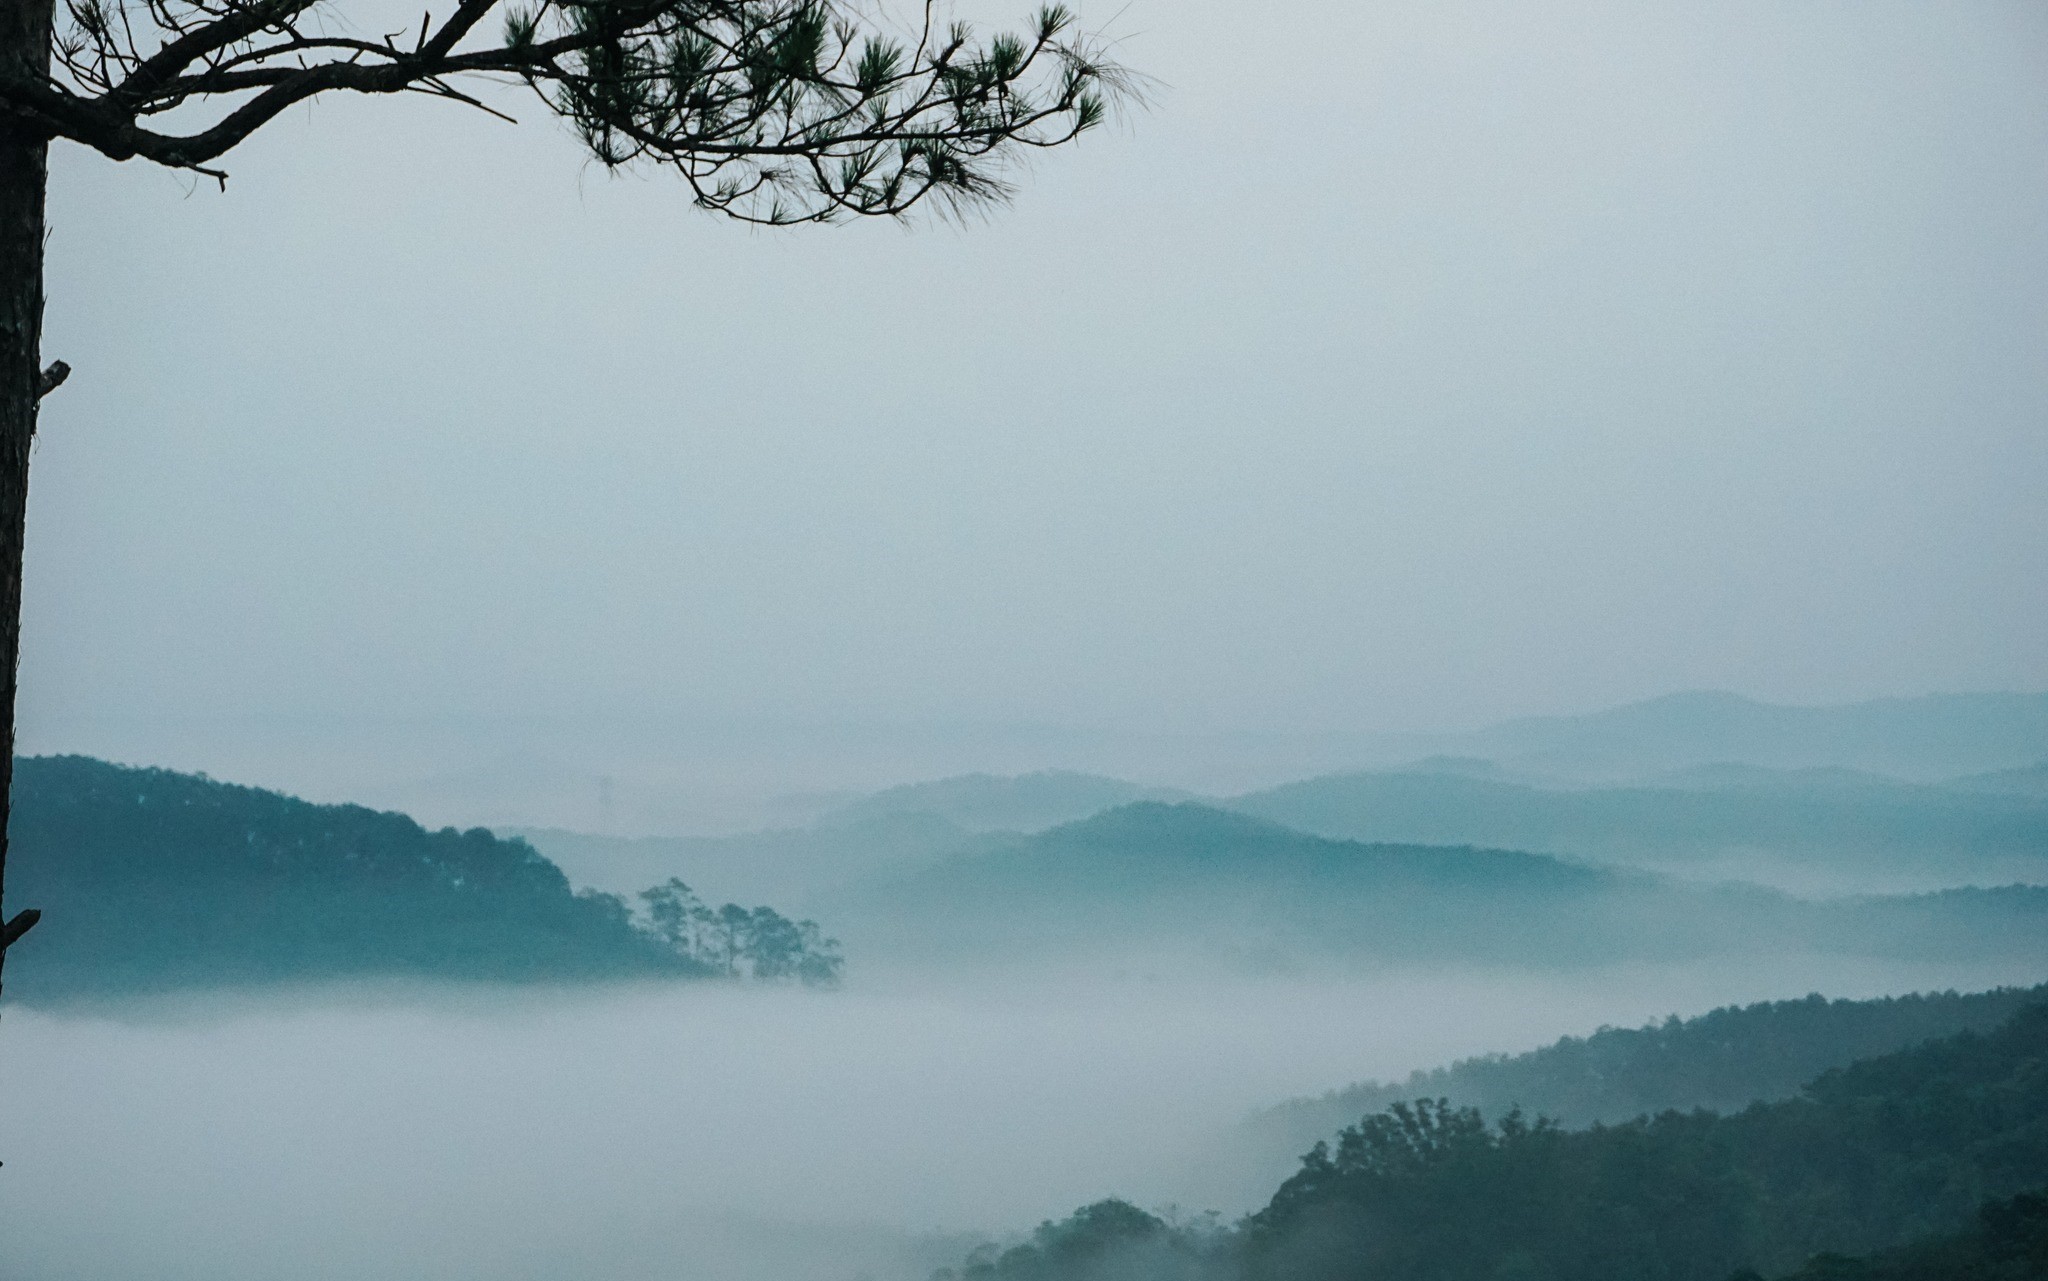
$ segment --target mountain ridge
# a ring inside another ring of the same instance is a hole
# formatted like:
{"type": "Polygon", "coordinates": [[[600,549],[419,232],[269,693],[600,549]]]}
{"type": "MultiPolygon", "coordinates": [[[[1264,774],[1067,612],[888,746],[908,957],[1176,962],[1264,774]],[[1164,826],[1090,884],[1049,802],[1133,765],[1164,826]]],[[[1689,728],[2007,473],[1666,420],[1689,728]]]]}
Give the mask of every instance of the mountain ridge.
{"type": "Polygon", "coordinates": [[[642,927],[618,896],[575,891],[561,870],[522,840],[504,840],[484,829],[429,831],[406,815],[353,805],[330,805],[175,771],[117,765],[82,756],[17,758],[10,824],[10,901],[39,908],[44,918],[9,954],[7,996],[40,1003],[206,989],[376,978],[555,983],[734,975],[734,957],[745,956],[759,977],[772,942],[769,972],[796,952],[827,946],[768,908],[686,923],[727,931],[721,965],[705,958],[712,951],[642,927]]]}
{"type": "Polygon", "coordinates": [[[1682,691],[1579,715],[1519,717],[1463,734],[1411,736],[1408,741],[1416,754],[1476,755],[1509,766],[1601,782],[1725,761],[1785,768],[1836,766],[1930,782],[1960,775],[2021,767],[2048,757],[2048,693],[2002,692],[1921,695],[1806,706],[1763,702],[1727,691],[1682,691]]]}
{"type": "Polygon", "coordinates": [[[1755,885],[1691,883],[1646,872],[1479,844],[1368,842],[1321,837],[1254,816],[1192,803],[1139,802],[1035,834],[1014,836],[913,872],[863,883],[831,913],[853,935],[856,921],[881,922],[896,941],[963,954],[1053,953],[1068,957],[1191,947],[1222,957],[1505,961],[1526,964],[1575,964],[1626,959],[1695,957],[1756,949],[1836,951],[1862,955],[2048,955],[2048,889],[2024,886],[1810,901],[1755,885]]]}

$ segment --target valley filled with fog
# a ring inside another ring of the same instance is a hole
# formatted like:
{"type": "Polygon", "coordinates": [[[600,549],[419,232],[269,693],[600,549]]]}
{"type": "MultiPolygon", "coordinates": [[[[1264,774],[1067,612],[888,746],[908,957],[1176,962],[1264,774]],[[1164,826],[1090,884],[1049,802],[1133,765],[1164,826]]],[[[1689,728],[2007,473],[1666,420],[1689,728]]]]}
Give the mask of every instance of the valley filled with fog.
{"type": "Polygon", "coordinates": [[[0,1233],[21,1276],[60,1281],[596,1277],[911,1281],[1112,1197],[1204,1234],[1258,1212],[1311,1146],[1392,1101],[1430,1094],[1584,1121],[1792,1096],[1815,1072],[1951,1030],[1994,1027],[2048,975],[2048,696],[2011,695],[1800,711],[1689,696],[1560,720],[1489,745],[1504,761],[1445,755],[1222,797],[1070,771],[954,775],[842,799],[805,823],[719,837],[618,837],[553,828],[429,831],[407,817],[74,756],[22,759],[15,774],[12,885],[60,923],[17,949],[0,1040],[0,1233]],[[1861,1019],[1864,1031],[1685,1032],[1677,1019],[1813,993],[1835,1006],[1758,1007],[1741,1019],[1861,1019]],[[1865,754],[1921,750],[1934,778],[1904,779],[1844,765],[1844,741],[1865,754]],[[1734,742],[1713,717],[1805,722],[1805,746],[1779,726],[1759,744],[1734,742]],[[1682,1042],[1634,1051],[1589,1033],[1651,1027],[1682,1042]],[[2016,990],[1896,1010],[1873,997],[2016,990]],[[1701,1058],[1708,1045],[1753,1045],[1748,1067],[1701,1058]],[[1556,1062],[1621,1055],[1576,1083],[1556,1062]],[[1607,764],[1572,775],[1563,745],[1607,764]],[[1697,760],[1733,750],[1774,764],[1697,760]],[[1738,854],[1763,874],[1728,879],[1738,854]]]}
{"type": "Polygon", "coordinates": [[[1782,956],[1756,964],[1617,967],[1546,974],[1482,969],[1397,969],[1339,979],[1144,972],[1146,957],[1121,973],[1018,974],[1001,981],[857,972],[840,992],[654,986],[541,992],[379,986],[295,989],[255,997],[200,995],[89,1015],[9,1010],[0,1044],[0,1130],[8,1139],[0,1228],[15,1276],[132,1281],[564,1277],[918,1281],[986,1236],[1007,1236],[1106,1196],[1234,1217],[1261,1201],[1298,1152],[1246,1151],[1231,1131],[1252,1110],[1370,1077],[1391,1078],[1473,1054],[1528,1049],[1567,1034],[1815,991],[1849,997],[2039,981],[2042,968],[2015,963],[1915,965],[1782,956]]]}
{"type": "Polygon", "coordinates": [[[24,758],[15,771],[12,886],[59,923],[16,949],[0,1046],[0,1233],[21,1276],[60,1281],[597,1277],[913,1281],[1110,1197],[1157,1213],[1203,1239],[1261,1209],[1312,1146],[1392,1102],[1431,1095],[1583,1122],[1790,1097],[1820,1071],[1951,1031],[1994,1028],[2048,975],[2048,696],[2010,695],[1799,711],[1687,696],[1520,729],[1520,758],[1434,757],[1221,797],[1070,771],[953,775],[845,799],[803,824],[719,837],[619,837],[557,829],[427,830],[408,817],[75,756],[24,758]],[[1918,781],[1849,768],[1841,751],[1922,750],[1943,724],[1952,746],[1918,781]],[[1795,713],[1809,742],[1732,743],[1713,721],[1795,713]],[[1759,1031],[1686,1033],[1696,1015],[1813,994],[1836,1003],[1752,1008],[1759,1031]],[[1869,998],[2015,990],[1899,1008],[1869,998]],[[1611,764],[1569,775],[1562,743],[1611,764]],[[1603,1027],[1680,1040],[1632,1050],[1603,1027]],[[1772,765],[1693,758],[1742,749],[1772,765]],[[1764,874],[1730,881],[1736,853],[1764,874]]]}

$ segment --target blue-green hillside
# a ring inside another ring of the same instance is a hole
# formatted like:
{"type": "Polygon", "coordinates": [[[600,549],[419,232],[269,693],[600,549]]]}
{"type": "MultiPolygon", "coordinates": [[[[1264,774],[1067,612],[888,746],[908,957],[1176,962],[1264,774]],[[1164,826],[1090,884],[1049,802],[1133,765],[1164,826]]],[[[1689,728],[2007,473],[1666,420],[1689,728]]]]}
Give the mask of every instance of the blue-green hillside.
{"type": "Polygon", "coordinates": [[[888,946],[986,956],[1028,952],[1070,959],[1149,951],[1202,952],[1221,960],[1283,965],[1329,958],[1567,964],[1782,951],[1820,951],[1900,957],[2048,956],[2048,889],[2022,886],[1813,901],[1754,886],[1706,885],[1509,849],[1329,839],[1238,813],[1198,805],[1143,802],[1035,834],[1012,837],[919,871],[868,881],[833,916],[872,925],[888,946]]]}
{"type": "Polygon", "coordinates": [[[160,769],[128,768],[78,756],[18,759],[10,830],[8,903],[42,910],[42,923],[7,956],[7,995],[29,1000],[375,976],[527,982],[706,976],[737,971],[757,922],[782,919],[762,908],[726,920],[688,900],[709,924],[696,933],[640,927],[618,896],[574,892],[560,870],[526,844],[481,829],[429,831],[406,816],[352,805],[328,805],[160,769]],[[714,962],[712,945],[695,935],[721,932],[714,962]]]}

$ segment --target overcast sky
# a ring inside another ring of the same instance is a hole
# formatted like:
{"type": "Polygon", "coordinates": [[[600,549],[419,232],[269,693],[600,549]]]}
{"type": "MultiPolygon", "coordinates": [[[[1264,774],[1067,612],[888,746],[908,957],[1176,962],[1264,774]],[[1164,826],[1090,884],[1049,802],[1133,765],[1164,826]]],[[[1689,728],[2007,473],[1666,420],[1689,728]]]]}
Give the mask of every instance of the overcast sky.
{"type": "Polygon", "coordinates": [[[1297,3],[1280,24],[1213,0],[1082,6],[1160,86],[1152,107],[1033,166],[1014,204],[981,221],[759,233],[695,211],[662,173],[606,176],[535,103],[518,129],[442,104],[330,99],[278,123],[234,156],[228,190],[61,146],[54,159],[47,354],[78,369],[45,409],[33,480],[22,690],[25,747],[108,749],[90,725],[125,720],[568,717],[1083,726],[1119,731],[1319,733],[1449,727],[1713,686],[1795,703],[2048,682],[2048,9],[2036,3],[1297,3]]]}

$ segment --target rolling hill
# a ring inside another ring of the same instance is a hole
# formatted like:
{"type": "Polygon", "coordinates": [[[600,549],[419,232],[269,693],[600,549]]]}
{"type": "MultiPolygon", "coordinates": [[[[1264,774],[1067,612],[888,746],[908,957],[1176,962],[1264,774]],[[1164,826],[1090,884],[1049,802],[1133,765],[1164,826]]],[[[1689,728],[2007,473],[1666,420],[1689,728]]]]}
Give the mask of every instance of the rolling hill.
{"type": "Polygon", "coordinates": [[[851,936],[871,928],[886,947],[984,957],[1022,953],[1071,959],[1141,953],[1198,953],[1233,964],[1291,964],[1315,958],[1490,961],[1517,964],[1570,964],[1622,959],[1699,957],[1734,952],[1817,950],[1884,956],[2048,956],[2048,890],[2023,887],[1812,902],[1752,886],[1685,884],[1646,874],[1497,848],[1333,840],[1246,815],[1192,804],[1140,802],[910,873],[865,881],[833,909],[851,936]]]}
{"type": "MultiPolygon", "coordinates": [[[[1151,1214],[1120,1200],[1097,1202],[1006,1247],[984,1246],[938,1277],[948,1281],[1643,1281],[1733,1281],[1799,1269],[1799,1280],[2032,1281],[2048,1262],[2048,1207],[2034,1191],[2048,1184],[2048,1005],[2033,1003],[1984,1031],[1967,1030],[1832,1068],[1807,1081],[1794,1097],[1754,1104],[1733,1114],[1671,1111],[1579,1130],[1516,1113],[1491,1123],[1477,1110],[1431,1100],[1375,1112],[1312,1148],[1262,1208],[1236,1224],[1151,1214]],[[1873,1252],[1873,1261],[1814,1256],[1873,1252]]],[[[1712,1059],[1710,1044],[1683,1047],[1712,1059]]]]}
{"type": "Polygon", "coordinates": [[[287,796],[159,769],[136,769],[72,756],[21,759],[16,762],[7,891],[10,907],[39,907],[44,919],[7,957],[7,996],[30,1001],[371,975],[535,982],[694,975],[705,969],[634,927],[621,901],[573,891],[562,872],[523,842],[502,840],[482,829],[428,831],[403,815],[344,805],[317,805],[287,796]]]}
{"type": "Polygon", "coordinates": [[[1366,1115],[1419,1098],[1447,1098],[1456,1106],[1477,1108],[1495,1122],[1516,1108],[1575,1128],[1672,1110],[1736,1112],[1754,1102],[1794,1097],[1808,1080],[1857,1060],[1966,1031],[1988,1032],[2030,1004],[2048,1002],[2048,985],[1965,994],[1950,992],[1855,1000],[1828,1000],[1818,995],[1715,1010],[1700,1016],[1634,1028],[1605,1028],[1526,1053],[1468,1059],[1393,1083],[1361,1082],[1321,1096],[1285,1102],[1249,1118],[1235,1139],[1276,1167],[1366,1115]]]}

